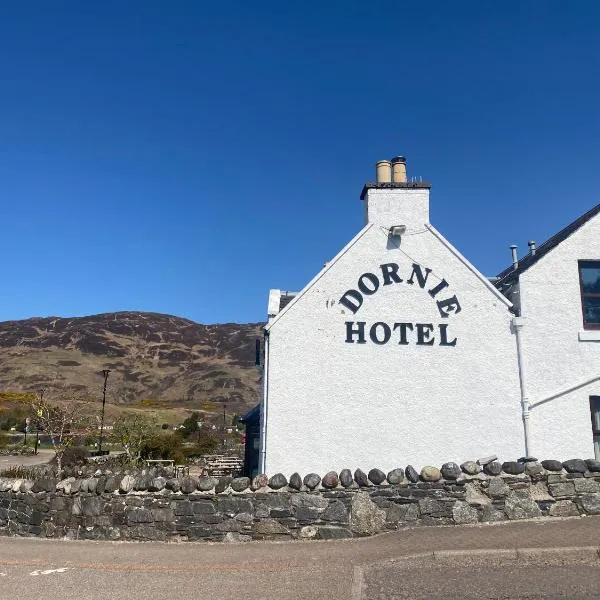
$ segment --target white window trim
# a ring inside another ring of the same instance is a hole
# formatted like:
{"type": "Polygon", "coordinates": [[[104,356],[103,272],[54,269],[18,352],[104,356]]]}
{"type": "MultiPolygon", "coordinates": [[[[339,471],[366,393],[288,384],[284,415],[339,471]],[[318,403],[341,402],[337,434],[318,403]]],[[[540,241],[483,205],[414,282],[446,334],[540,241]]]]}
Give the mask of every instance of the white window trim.
{"type": "Polygon", "coordinates": [[[600,330],[579,330],[578,336],[580,341],[600,341],[600,330]]]}

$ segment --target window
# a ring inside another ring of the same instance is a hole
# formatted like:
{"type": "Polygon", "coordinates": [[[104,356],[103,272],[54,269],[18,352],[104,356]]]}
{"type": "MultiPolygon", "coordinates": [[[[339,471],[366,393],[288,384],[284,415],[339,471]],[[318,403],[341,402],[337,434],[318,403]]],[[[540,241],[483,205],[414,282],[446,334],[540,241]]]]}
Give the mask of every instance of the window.
{"type": "Polygon", "coordinates": [[[600,396],[590,396],[590,405],[592,425],[592,431],[594,448],[595,458],[600,460],[600,396]]]}
{"type": "Polygon", "coordinates": [[[600,329],[600,261],[586,261],[579,261],[579,266],[580,284],[582,304],[584,329],[600,329]]]}

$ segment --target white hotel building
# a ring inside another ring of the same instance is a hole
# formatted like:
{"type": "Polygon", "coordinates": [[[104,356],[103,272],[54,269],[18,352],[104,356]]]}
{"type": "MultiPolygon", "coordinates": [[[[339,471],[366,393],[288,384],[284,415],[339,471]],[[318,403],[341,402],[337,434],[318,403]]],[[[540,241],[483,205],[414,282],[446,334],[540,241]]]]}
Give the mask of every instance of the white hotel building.
{"type": "Polygon", "coordinates": [[[509,461],[525,455],[558,459],[598,457],[600,449],[600,204],[535,249],[532,243],[528,254],[492,279],[485,276],[429,222],[429,184],[407,181],[404,157],[377,163],[377,182],[365,185],[361,197],[364,208],[364,226],[298,294],[270,291],[265,337],[264,386],[260,410],[260,438],[254,471],[289,474],[358,468],[364,469],[457,462],[492,454],[509,461]]]}

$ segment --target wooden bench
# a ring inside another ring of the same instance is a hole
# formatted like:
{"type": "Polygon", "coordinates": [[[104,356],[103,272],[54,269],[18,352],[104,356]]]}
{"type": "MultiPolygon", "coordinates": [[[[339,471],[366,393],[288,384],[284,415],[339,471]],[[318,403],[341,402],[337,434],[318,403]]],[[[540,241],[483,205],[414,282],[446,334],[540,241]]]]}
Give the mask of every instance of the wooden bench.
{"type": "Polygon", "coordinates": [[[205,469],[208,475],[215,475],[220,476],[237,474],[241,472],[243,465],[243,461],[241,458],[233,456],[207,456],[205,464],[205,469]]]}

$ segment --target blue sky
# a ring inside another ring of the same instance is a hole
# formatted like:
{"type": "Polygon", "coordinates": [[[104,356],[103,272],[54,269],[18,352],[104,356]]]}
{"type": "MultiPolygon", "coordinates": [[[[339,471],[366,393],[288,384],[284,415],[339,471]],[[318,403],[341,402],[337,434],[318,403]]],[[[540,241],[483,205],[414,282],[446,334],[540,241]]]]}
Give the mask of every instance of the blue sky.
{"type": "Polygon", "coordinates": [[[410,173],[432,182],[431,215],[433,224],[487,276],[509,265],[509,244],[516,242],[524,253],[528,238],[542,241],[600,201],[600,64],[600,4],[593,1],[434,2],[198,2],[194,1],[52,2],[29,0],[0,6],[0,320],[52,315],[73,316],[120,310],[156,311],[188,317],[202,323],[264,320],[269,287],[298,290],[363,226],[359,195],[364,182],[373,178],[375,160],[403,153],[410,173]]]}

